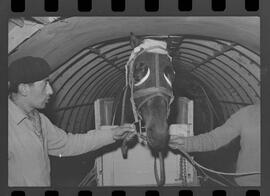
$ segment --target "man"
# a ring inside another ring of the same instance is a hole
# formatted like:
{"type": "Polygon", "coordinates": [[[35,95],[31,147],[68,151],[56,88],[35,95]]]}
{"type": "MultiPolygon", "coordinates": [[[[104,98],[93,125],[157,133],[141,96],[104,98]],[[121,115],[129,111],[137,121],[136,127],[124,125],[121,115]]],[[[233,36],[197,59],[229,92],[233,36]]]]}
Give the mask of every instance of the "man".
{"type": "Polygon", "coordinates": [[[19,59],[10,64],[8,71],[9,88],[8,109],[8,186],[50,186],[50,163],[48,155],[60,156],[71,156],[80,154],[95,150],[123,138],[128,133],[134,129],[131,125],[126,125],[119,127],[115,127],[105,131],[99,130],[93,130],[89,131],[85,134],[69,134],[52,124],[48,118],[37,110],[45,108],[45,106],[53,92],[52,88],[49,83],[48,77],[50,73],[50,68],[48,64],[44,59],[27,56],[19,59]]]}
{"type": "MultiPolygon", "coordinates": [[[[188,152],[199,152],[210,151],[215,150],[227,144],[236,137],[240,135],[241,138],[240,145],[241,148],[238,156],[237,163],[236,173],[256,172],[260,172],[260,103],[248,106],[241,109],[230,117],[223,125],[209,132],[195,136],[189,137],[184,138],[184,137],[175,136],[171,137],[170,143],[170,147],[177,149],[181,149],[188,152]]],[[[260,174],[250,175],[246,176],[236,177],[235,178],[236,183],[241,186],[260,186],[260,174]]]]}

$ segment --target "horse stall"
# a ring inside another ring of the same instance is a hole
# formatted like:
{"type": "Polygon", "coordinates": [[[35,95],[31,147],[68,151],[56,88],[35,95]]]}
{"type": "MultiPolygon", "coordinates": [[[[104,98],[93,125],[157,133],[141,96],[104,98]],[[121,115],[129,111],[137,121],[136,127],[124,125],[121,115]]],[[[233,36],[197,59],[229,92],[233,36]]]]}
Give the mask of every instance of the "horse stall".
{"type": "MultiPolygon", "coordinates": [[[[138,143],[129,150],[127,159],[123,159],[120,148],[118,148],[113,151],[108,152],[102,155],[96,160],[97,184],[99,186],[155,186],[156,184],[154,173],[154,158],[146,144],[138,143]]],[[[166,181],[165,186],[198,186],[199,184],[196,171],[191,164],[184,158],[181,155],[169,152],[165,158],[165,169],[166,181]]],[[[170,134],[183,136],[185,137],[193,135],[193,101],[185,97],[180,97],[176,99],[178,107],[177,123],[173,125],[178,129],[172,129],[170,134]]],[[[101,129],[103,131],[111,131],[107,128],[111,125],[114,111],[113,108],[114,98],[103,98],[95,101],[95,125],[97,129],[101,129]]]]}

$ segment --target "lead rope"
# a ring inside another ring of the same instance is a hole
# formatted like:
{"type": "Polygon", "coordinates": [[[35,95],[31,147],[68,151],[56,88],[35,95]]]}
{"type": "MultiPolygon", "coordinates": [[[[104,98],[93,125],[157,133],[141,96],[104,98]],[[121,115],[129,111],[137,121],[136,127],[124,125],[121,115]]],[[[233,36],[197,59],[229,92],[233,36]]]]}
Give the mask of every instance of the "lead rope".
{"type": "Polygon", "coordinates": [[[157,169],[157,159],[155,156],[154,165],[154,172],[156,181],[158,186],[163,186],[165,183],[165,175],[164,160],[162,153],[163,152],[159,152],[158,155],[159,155],[160,169],[160,177],[159,177],[157,169]]]}

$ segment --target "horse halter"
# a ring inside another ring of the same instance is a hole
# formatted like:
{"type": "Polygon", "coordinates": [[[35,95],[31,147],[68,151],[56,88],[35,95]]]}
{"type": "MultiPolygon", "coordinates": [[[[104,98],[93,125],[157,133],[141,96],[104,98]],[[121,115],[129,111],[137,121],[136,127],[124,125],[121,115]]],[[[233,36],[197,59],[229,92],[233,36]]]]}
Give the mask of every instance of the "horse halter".
{"type": "Polygon", "coordinates": [[[139,110],[143,104],[147,102],[150,99],[154,97],[159,96],[164,98],[167,104],[167,117],[170,111],[170,107],[169,107],[172,102],[174,98],[172,90],[172,82],[165,72],[164,73],[165,69],[169,68],[173,71],[170,57],[167,53],[166,49],[162,47],[158,46],[153,46],[148,48],[141,48],[140,51],[135,54],[129,61],[126,67],[127,78],[126,79],[131,90],[131,95],[130,100],[132,104],[134,117],[136,122],[142,119],[139,110]],[[137,83],[134,79],[135,67],[138,64],[145,64],[147,67],[147,72],[145,76],[137,83]],[[159,53],[150,52],[155,50],[162,51],[159,53]]]}

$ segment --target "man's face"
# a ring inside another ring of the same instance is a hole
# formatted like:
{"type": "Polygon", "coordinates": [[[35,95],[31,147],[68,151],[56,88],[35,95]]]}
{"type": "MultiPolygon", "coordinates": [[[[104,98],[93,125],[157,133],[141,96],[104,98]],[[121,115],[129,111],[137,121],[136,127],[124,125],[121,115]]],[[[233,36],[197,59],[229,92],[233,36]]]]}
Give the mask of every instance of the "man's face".
{"type": "Polygon", "coordinates": [[[29,102],[30,107],[40,109],[46,108],[45,107],[49,100],[51,94],[52,96],[53,92],[53,91],[48,79],[47,77],[46,79],[39,81],[36,82],[30,85],[29,86],[29,90],[27,94],[27,95],[29,102]]]}

